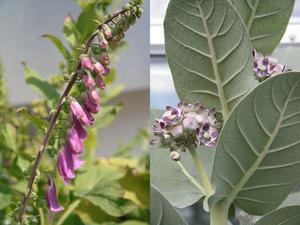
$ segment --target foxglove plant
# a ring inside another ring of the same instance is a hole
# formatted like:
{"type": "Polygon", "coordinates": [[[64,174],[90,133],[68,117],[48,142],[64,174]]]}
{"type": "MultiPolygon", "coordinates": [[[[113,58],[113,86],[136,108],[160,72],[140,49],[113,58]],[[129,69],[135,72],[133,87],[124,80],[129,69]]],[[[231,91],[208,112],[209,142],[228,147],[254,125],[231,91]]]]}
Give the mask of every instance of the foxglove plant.
{"type": "MultiPolygon", "coordinates": [[[[211,225],[227,225],[238,213],[240,224],[252,225],[299,224],[300,200],[297,188],[300,183],[300,156],[299,151],[300,135],[298,131],[300,127],[300,73],[287,71],[287,66],[281,64],[271,56],[283,35],[294,6],[294,0],[284,1],[277,0],[271,1],[225,0],[170,0],[164,23],[164,30],[166,53],[178,97],[183,102],[189,102],[191,107],[196,105],[197,110],[185,111],[182,103],[175,107],[167,107],[166,111],[159,111],[160,118],[156,119],[152,128],[153,139],[151,143],[162,148],[170,148],[171,158],[178,161],[171,161],[166,151],[154,149],[151,154],[151,181],[152,185],[151,202],[152,225],[186,225],[187,223],[175,208],[185,208],[197,202],[202,205],[204,210],[209,213],[211,225]],[[254,78],[261,82],[253,89],[254,78]],[[191,154],[179,154],[187,148],[191,154]],[[201,102],[200,108],[195,102],[201,102]]],[[[199,220],[197,224],[208,224],[198,216],[199,220]]]]}
{"type": "MultiPolygon", "coordinates": [[[[35,161],[33,165],[30,177],[18,218],[20,224],[22,224],[25,211],[28,201],[32,191],[37,171],[43,154],[54,129],[60,113],[64,113],[69,116],[68,126],[65,136],[65,143],[61,148],[57,160],[57,167],[59,174],[67,186],[76,175],[75,171],[85,163],[79,159],[80,154],[84,153],[84,140],[89,136],[84,127],[92,126],[94,122],[93,114],[99,113],[100,107],[100,97],[97,88],[101,89],[105,89],[105,82],[102,76],[107,76],[111,73],[109,67],[110,61],[109,52],[109,46],[117,47],[124,37],[124,32],[142,15],[142,10],[140,6],[142,2],[139,0],[133,0],[120,11],[107,17],[97,28],[89,38],[82,53],[79,57],[76,69],[72,74],[66,88],[61,97],[52,115],[50,123],[35,161]],[[69,96],[70,91],[75,88],[80,92],[75,96],[69,96]]],[[[58,202],[55,184],[52,178],[50,178],[50,184],[46,193],[46,198],[50,211],[54,213],[64,209],[58,202]]]]}

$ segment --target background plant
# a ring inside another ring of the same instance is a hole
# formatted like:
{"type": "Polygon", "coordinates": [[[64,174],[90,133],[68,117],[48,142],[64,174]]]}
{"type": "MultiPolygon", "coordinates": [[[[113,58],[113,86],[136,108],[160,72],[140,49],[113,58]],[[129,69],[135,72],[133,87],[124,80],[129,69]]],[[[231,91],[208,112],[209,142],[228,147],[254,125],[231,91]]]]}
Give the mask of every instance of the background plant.
{"type": "MultiPolygon", "coordinates": [[[[263,54],[264,63],[260,64],[261,71],[269,67],[272,59],[268,58],[279,43],[285,30],[295,1],[218,1],[194,0],[189,1],[171,0],[168,7],[164,23],[166,52],[175,87],[180,100],[191,103],[198,102],[207,107],[215,107],[218,111],[218,120],[223,123],[216,148],[198,147],[199,158],[197,163],[203,164],[213,189],[213,195],[198,187],[204,186],[191,157],[187,153],[183,153],[179,164],[169,160],[169,153],[164,150],[152,150],[151,155],[151,177],[153,202],[159,202],[160,207],[152,206],[151,224],[187,224],[173,207],[185,208],[198,201],[210,215],[210,224],[215,225],[224,225],[234,218],[239,219],[240,224],[299,224],[297,209],[299,202],[296,189],[299,184],[299,159],[297,150],[300,136],[294,132],[299,128],[299,73],[295,72],[280,73],[280,69],[270,78],[261,80],[261,85],[254,81],[255,63],[257,59],[252,56],[253,48],[263,54]],[[291,198],[295,199],[291,204],[291,198]]],[[[152,119],[161,117],[162,111],[154,111],[152,119]]]]}
{"type": "MultiPolygon", "coordinates": [[[[86,155],[85,153],[86,164],[79,172],[77,181],[67,188],[62,183],[60,179],[56,180],[60,201],[66,207],[65,211],[54,216],[54,224],[79,224],[147,224],[149,199],[148,200],[149,164],[147,160],[146,145],[148,135],[145,130],[138,131],[136,137],[127,144],[120,147],[111,158],[96,157],[97,134],[99,130],[110,124],[116,117],[124,104],[109,105],[108,101],[121,93],[123,86],[112,86],[117,73],[112,68],[111,75],[105,81],[108,87],[102,95],[102,109],[95,119],[95,125],[89,129],[89,137],[85,143],[86,155]],[[146,151],[137,157],[131,156],[130,151],[134,146],[139,146],[146,151]],[[94,186],[95,193],[83,191],[94,186]]],[[[63,30],[65,37],[69,44],[68,48],[63,45],[61,40],[54,36],[47,34],[43,36],[49,39],[63,55],[64,59],[60,66],[61,74],[53,76],[49,81],[44,79],[24,62],[24,73],[27,84],[42,96],[40,100],[17,110],[11,106],[6,98],[6,91],[1,69],[1,151],[0,157],[1,161],[0,220],[2,224],[14,224],[20,205],[19,203],[26,188],[26,182],[30,174],[35,155],[48,125],[48,119],[53,113],[53,109],[58,100],[62,88],[70,79],[70,75],[73,71],[86,40],[92,33],[107,14],[107,9],[110,5],[111,1],[91,1],[77,1],[83,10],[76,20],[70,15],[65,18],[63,30]]],[[[24,223],[29,224],[48,224],[47,213],[48,209],[44,196],[48,176],[52,174],[54,158],[61,143],[60,137],[64,135],[62,127],[66,118],[61,116],[47,146],[46,153],[41,162],[34,185],[34,191],[31,196],[24,223]]],[[[71,91],[76,94],[76,89],[71,91]]]]}

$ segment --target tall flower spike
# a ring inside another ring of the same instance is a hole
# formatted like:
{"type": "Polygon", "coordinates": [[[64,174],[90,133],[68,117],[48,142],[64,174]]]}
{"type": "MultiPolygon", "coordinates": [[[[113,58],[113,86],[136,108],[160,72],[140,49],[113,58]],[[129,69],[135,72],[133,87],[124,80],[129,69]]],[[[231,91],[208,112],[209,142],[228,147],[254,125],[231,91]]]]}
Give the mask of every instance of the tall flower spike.
{"type": "Polygon", "coordinates": [[[199,103],[192,104],[181,102],[175,107],[167,106],[166,110],[160,118],[156,119],[156,121],[152,128],[153,139],[150,142],[150,144],[155,147],[163,147],[171,149],[170,155],[171,159],[176,160],[180,160],[180,152],[186,150],[189,146],[197,144],[202,145],[211,146],[215,146],[219,135],[219,132],[217,128],[218,124],[215,115],[215,109],[209,109],[200,105],[199,103]]]}
{"type": "Polygon", "coordinates": [[[49,183],[50,183],[46,192],[46,198],[48,206],[51,212],[58,212],[64,210],[64,207],[59,204],[57,197],[57,193],[55,184],[52,179],[49,179],[49,183]]]}

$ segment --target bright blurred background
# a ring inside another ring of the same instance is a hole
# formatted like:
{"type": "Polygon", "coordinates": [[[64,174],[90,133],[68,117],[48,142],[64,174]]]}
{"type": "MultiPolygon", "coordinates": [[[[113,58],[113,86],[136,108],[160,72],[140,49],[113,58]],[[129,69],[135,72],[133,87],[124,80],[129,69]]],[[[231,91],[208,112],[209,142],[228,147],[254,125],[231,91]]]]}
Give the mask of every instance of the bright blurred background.
{"type": "MultiPolygon", "coordinates": [[[[49,1],[31,0],[22,1],[18,0],[0,0],[0,27],[1,31],[0,40],[1,45],[0,50],[0,58],[3,64],[5,78],[8,84],[9,99],[12,104],[19,106],[28,103],[39,96],[28,87],[25,83],[21,62],[25,61],[34,69],[47,78],[54,74],[59,72],[59,64],[62,59],[60,52],[47,40],[40,36],[46,33],[54,34],[63,40],[62,27],[65,16],[69,13],[76,18],[80,12],[79,6],[72,0],[53,0],[49,1]]],[[[138,128],[146,128],[147,124],[149,109],[149,53],[150,49],[149,20],[150,8],[149,1],[145,1],[143,17],[126,34],[127,47],[121,50],[117,60],[119,60],[111,65],[117,69],[117,79],[115,84],[125,84],[126,88],[122,95],[115,99],[113,103],[118,102],[122,102],[126,105],[116,120],[99,134],[100,143],[98,150],[101,155],[110,155],[113,150],[122,143],[127,143],[136,133],[138,128]]],[[[111,10],[120,8],[124,4],[128,2],[124,0],[114,0],[113,5],[111,10]]]]}

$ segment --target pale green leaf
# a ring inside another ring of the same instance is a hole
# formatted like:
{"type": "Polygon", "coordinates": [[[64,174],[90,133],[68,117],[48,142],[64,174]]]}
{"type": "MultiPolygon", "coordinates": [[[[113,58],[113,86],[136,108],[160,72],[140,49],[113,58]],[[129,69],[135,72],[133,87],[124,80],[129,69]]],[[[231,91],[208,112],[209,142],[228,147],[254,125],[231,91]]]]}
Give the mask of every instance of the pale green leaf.
{"type": "Polygon", "coordinates": [[[20,113],[27,119],[34,124],[34,126],[38,129],[42,130],[48,127],[48,121],[41,117],[37,115],[35,115],[29,111],[26,107],[22,107],[18,109],[17,112],[20,113]]]}
{"type": "Polygon", "coordinates": [[[300,223],[300,206],[289,206],[291,207],[287,207],[276,210],[270,213],[263,217],[257,222],[256,221],[255,225],[299,225],[300,223]]]}
{"type": "Polygon", "coordinates": [[[158,190],[156,187],[151,184],[151,209],[150,213],[151,217],[150,219],[151,225],[187,225],[187,224],[179,213],[168,201],[158,190]]]}
{"type": "Polygon", "coordinates": [[[12,198],[12,196],[8,194],[6,194],[0,193],[0,210],[1,210],[13,203],[12,198]]]}
{"type": "Polygon", "coordinates": [[[300,180],[300,155],[299,153],[300,135],[299,131],[300,127],[300,73],[291,72],[278,75],[262,83],[243,99],[233,111],[225,124],[218,141],[214,162],[212,181],[216,188],[215,193],[210,202],[212,203],[222,201],[229,204],[233,201],[239,207],[248,213],[256,215],[262,215],[278,207],[292,190],[296,187],[300,180]]]}
{"type": "Polygon", "coordinates": [[[229,112],[236,104],[249,90],[249,84],[253,76],[252,67],[252,59],[250,38],[243,21],[230,3],[223,0],[171,0],[168,7],[164,23],[166,51],[168,61],[172,74],[176,90],[178,95],[181,100],[189,102],[194,102],[199,101],[203,104],[210,107],[215,107],[223,112],[225,119],[229,112]]]}
{"type": "Polygon", "coordinates": [[[45,79],[36,71],[31,68],[25,63],[23,63],[24,67],[24,74],[26,83],[35,91],[42,95],[50,102],[50,106],[54,106],[57,101],[59,100],[60,96],[60,95],[56,89],[45,79]]]}
{"type": "Polygon", "coordinates": [[[286,30],[289,20],[293,10],[295,0],[288,0],[284,1],[280,0],[274,0],[270,1],[262,0],[231,0],[233,4],[243,19],[245,23],[250,34],[252,45],[253,47],[264,54],[269,54],[273,52],[273,51],[279,43],[286,30]]]}
{"type": "Polygon", "coordinates": [[[50,40],[58,49],[64,57],[66,60],[70,60],[71,59],[71,55],[69,51],[63,44],[59,38],[53,35],[47,34],[45,34],[41,37],[44,37],[50,40]]]}

